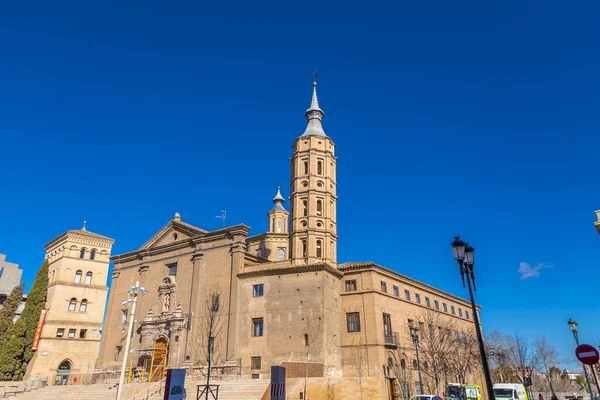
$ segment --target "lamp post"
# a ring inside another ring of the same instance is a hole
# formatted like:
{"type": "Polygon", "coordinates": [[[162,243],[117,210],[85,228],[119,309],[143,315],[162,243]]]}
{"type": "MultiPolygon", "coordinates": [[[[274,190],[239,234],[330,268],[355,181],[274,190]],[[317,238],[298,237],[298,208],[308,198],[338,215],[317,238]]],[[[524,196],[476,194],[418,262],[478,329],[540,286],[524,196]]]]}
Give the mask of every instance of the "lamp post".
{"type": "Polygon", "coordinates": [[[469,290],[471,306],[475,325],[482,365],[485,377],[488,396],[490,400],[495,400],[492,381],[488,362],[484,346],[478,314],[476,308],[473,292],[477,288],[475,287],[474,264],[474,248],[468,245],[457,236],[451,244],[456,261],[459,265],[459,271],[461,275],[464,287],[465,285],[465,275],[469,290]],[[473,288],[471,286],[472,282],[473,288]]]}
{"type": "Polygon", "coordinates": [[[409,324],[409,332],[415,346],[417,362],[417,368],[419,380],[419,394],[422,394],[423,390],[421,373],[419,355],[418,343],[419,341],[419,329],[411,324],[410,326],[409,324]]]}
{"type": "MultiPolygon", "coordinates": [[[[569,327],[572,332],[577,346],[579,346],[578,331],[578,325],[571,317],[568,322],[569,327]]],[[[586,366],[582,363],[583,368],[586,381],[590,395],[590,398],[593,399],[593,395],[591,386],[590,384],[586,366]]]]}
{"type": "Polygon", "coordinates": [[[133,327],[135,313],[137,301],[138,293],[146,294],[147,290],[142,287],[139,287],[139,281],[136,281],[135,286],[132,286],[128,293],[128,299],[122,302],[124,306],[125,306],[131,303],[132,305],[128,327],[126,341],[125,349],[120,376],[119,384],[117,388],[117,395],[116,399],[120,400],[124,383],[124,379],[126,367],[133,327]]]}

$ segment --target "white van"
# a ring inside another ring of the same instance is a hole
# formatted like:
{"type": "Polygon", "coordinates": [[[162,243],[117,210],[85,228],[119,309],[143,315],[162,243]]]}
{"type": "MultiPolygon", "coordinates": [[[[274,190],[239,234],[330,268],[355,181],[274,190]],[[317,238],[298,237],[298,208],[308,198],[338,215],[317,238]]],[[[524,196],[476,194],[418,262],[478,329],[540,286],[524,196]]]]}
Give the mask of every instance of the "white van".
{"type": "Polygon", "coordinates": [[[493,384],[494,397],[499,400],[529,400],[524,385],[520,384],[504,383],[493,384]]]}

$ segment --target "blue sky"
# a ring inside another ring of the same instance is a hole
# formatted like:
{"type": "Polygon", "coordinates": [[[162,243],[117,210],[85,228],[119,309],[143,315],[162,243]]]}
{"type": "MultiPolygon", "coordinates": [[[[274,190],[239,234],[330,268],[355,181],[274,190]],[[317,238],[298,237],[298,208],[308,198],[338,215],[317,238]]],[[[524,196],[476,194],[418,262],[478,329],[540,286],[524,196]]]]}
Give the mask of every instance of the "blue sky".
{"type": "Polygon", "coordinates": [[[600,207],[597,156],[600,100],[598,4],[587,0],[571,4],[550,1],[353,3],[225,2],[62,2],[4,3],[0,19],[0,228],[0,251],[22,266],[28,287],[44,257],[44,244],[67,229],[79,229],[87,216],[90,230],[116,239],[113,255],[136,249],[180,210],[183,220],[206,229],[219,228],[218,210],[227,209],[229,224],[247,223],[257,234],[267,229],[266,212],[281,180],[285,197],[289,194],[289,160],[293,140],[305,127],[303,113],[310,101],[312,70],[319,69],[319,100],[325,112],[324,128],[337,145],[339,261],[371,260],[455,294],[466,297],[448,244],[457,233],[476,247],[477,294],[485,329],[547,336],[566,360],[573,360],[572,338],[565,321],[571,317],[579,321],[582,341],[597,344],[600,314],[593,287],[599,278],[600,239],[593,226],[594,210],[600,207]],[[519,269],[522,261],[539,270],[540,276],[520,279],[519,269]]]}

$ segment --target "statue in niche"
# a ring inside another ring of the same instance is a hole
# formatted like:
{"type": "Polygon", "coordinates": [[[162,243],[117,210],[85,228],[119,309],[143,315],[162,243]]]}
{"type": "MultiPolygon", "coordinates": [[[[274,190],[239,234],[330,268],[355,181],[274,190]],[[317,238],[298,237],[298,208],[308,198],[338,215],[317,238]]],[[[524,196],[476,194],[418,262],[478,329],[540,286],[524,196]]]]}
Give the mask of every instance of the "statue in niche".
{"type": "Polygon", "coordinates": [[[164,312],[168,312],[170,308],[171,295],[170,293],[166,293],[164,296],[163,309],[164,312]]]}

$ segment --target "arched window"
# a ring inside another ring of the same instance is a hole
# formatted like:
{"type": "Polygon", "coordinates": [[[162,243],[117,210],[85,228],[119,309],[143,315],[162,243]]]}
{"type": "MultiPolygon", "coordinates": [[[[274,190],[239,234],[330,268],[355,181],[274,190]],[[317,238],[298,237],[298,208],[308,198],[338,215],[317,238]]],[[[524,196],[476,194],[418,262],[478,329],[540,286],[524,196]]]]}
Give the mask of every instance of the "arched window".
{"type": "Polygon", "coordinates": [[[68,311],[75,311],[77,299],[73,297],[72,299],[71,297],[68,307],[68,311]]]}
{"type": "Polygon", "coordinates": [[[55,278],[55,274],[56,270],[54,270],[53,269],[52,274],[51,282],[53,282],[55,278]]]}
{"type": "Polygon", "coordinates": [[[279,248],[278,251],[278,261],[285,260],[285,249],[281,248],[279,248]]]}
{"type": "Polygon", "coordinates": [[[84,258],[85,252],[85,248],[82,248],[80,252],[80,258],[84,258]]]}
{"type": "Polygon", "coordinates": [[[388,363],[387,361],[388,367],[389,369],[393,369],[394,364],[392,358],[390,357],[388,357],[388,363]]]}
{"type": "Polygon", "coordinates": [[[317,200],[317,215],[320,216],[322,215],[322,209],[323,207],[322,200],[317,200]]]}
{"type": "Polygon", "coordinates": [[[415,369],[416,371],[417,367],[417,361],[415,360],[413,360],[413,369],[415,369]]]}
{"type": "Polygon", "coordinates": [[[79,307],[79,311],[82,312],[86,312],[87,306],[87,299],[82,299],[79,307]]]}
{"type": "Polygon", "coordinates": [[[304,175],[308,175],[308,161],[304,161],[303,163],[304,167],[304,175]]]}
{"type": "Polygon", "coordinates": [[[403,359],[402,358],[400,365],[403,370],[407,369],[406,368],[406,361],[403,359]]]}
{"type": "Polygon", "coordinates": [[[88,285],[91,284],[92,276],[92,272],[90,271],[89,270],[86,274],[84,284],[88,285]]]}
{"type": "Polygon", "coordinates": [[[90,260],[94,260],[95,258],[96,250],[91,250],[90,255],[90,260]]]}
{"type": "Polygon", "coordinates": [[[303,200],[302,202],[303,208],[303,216],[307,216],[308,215],[308,211],[307,200],[303,200]]]}
{"type": "Polygon", "coordinates": [[[281,233],[281,218],[277,218],[277,233],[281,233]]]}
{"type": "Polygon", "coordinates": [[[81,282],[82,272],[81,270],[77,270],[75,274],[74,281],[74,283],[79,283],[81,282]]]}
{"type": "Polygon", "coordinates": [[[321,240],[317,240],[316,243],[316,255],[318,258],[322,257],[322,242],[321,240]]]}
{"type": "Polygon", "coordinates": [[[319,160],[317,164],[317,173],[318,175],[322,175],[323,173],[323,162],[319,160]]]}
{"type": "Polygon", "coordinates": [[[307,255],[307,244],[305,239],[303,240],[302,241],[302,257],[306,257],[307,255]]]}

